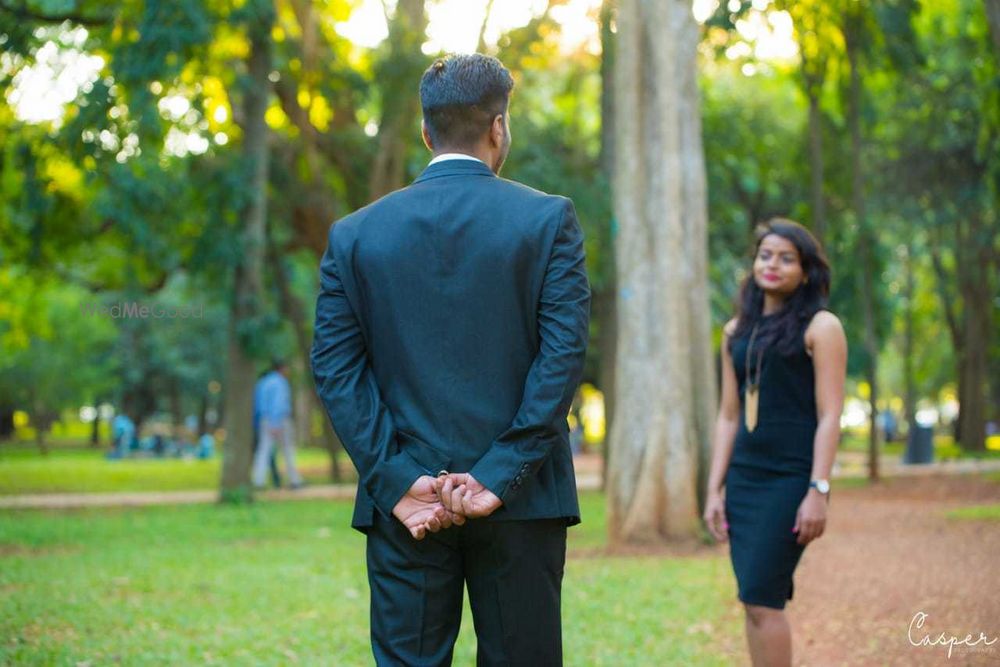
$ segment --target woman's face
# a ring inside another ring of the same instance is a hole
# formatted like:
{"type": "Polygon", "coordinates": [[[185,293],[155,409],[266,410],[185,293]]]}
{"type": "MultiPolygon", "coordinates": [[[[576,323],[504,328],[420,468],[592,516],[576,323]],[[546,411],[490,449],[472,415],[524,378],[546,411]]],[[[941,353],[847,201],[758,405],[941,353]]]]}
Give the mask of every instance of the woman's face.
{"type": "Polygon", "coordinates": [[[803,281],[805,276],[798,251],[791,241],[776,234],[768,234],[759,244],[753,266],[754,281],[766,293],[784,298],[792,294],[803,281]]]}

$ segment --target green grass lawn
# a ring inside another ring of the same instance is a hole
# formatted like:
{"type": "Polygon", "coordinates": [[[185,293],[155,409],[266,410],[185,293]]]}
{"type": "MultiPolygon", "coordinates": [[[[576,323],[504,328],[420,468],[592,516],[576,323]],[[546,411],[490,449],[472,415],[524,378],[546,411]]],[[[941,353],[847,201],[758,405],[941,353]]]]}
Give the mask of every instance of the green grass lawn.
{"type": "MultiPolygon", "coordinates": [[[[119,460],[105,460],[105,450],[82,447],[59,447],[43,457],[34,446],[0,444],[0,495],[67,492],[166,491],[217,488],[220,474],[221,456],[207,460],[164,458],[138,458],[119,460]]],[[[330,483],[329,464],[329,453],[320,449],[306,449],[297,451],[297,465],[309,483],[330,483]]],[[[342,456],[340,468],[346,479],[354,479],[353,466],[342,456]]],[[[279,467],[284,470],[283,460],[279,455],[279,467]]]]}
{"type": "MultiPolygon", "coordinates": [[[[991,459],[1000,458],[1000,437],[993,436],[987,440],[988,448],[983,452],[971,452],[964,450],[956,444],[952,435],[934,435],[934,461],[940,461],[973,458],[982,458],[991,459]]],[[[840,451],[868,452],[868,440],[867,433],[844,431],[842,435],[840,446],[840,451]]],[[[881,442],[880,454],[891,456],[902,456],[906,448],[906,440],[898,440],[891,442],[881,442]]]]}
{"type": "Polygon", "coordinates": [[[947,517],[951,519],[989,521],[1000,521],[1000,504],[993,504],[991,505],[984,505],[961,508],[948,512],[947,517]]]}
{"type": "MultiPolygon", "coordinates": [[[[348,528],[351,504],[342,502],[303,501],[260,503],[239,507],[209,505],[64,512],[0,511],[0,664],[48,665],[105,664],[154,665],[227,664],[282,665],[286,664],[371,665],[368,641],[368,593],[364,562],[364,537],[348,528]]],[[[722,665],[740,661],[743,649],[733,578],[724,551],[707,551],[697,558],[609,557],[594,549],[604,544],[604,500],[599,494],[583,494],[584,524],[571,530],[564,591],[564,644],[566,665],[722,665]]],[[[474,664],[474,635],[467,611],[456,650],[456,665],[474,664]]]]}

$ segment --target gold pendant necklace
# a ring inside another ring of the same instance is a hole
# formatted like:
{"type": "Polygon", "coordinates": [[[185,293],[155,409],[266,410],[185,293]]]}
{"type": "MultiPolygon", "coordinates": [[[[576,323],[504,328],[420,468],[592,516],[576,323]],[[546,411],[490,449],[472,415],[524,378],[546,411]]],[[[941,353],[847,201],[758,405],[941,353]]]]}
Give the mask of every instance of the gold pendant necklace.
{"type": "Polygon", "coordinates": [[[751,378],[751,351],[758,331],[759,323],[753,329],[747,347],[745,365],[745,389],[744,414],[747,431],[752,433],[756,428],[758,420],[759,395],[763,349],[758,351],[755,375],[751,378]]]}

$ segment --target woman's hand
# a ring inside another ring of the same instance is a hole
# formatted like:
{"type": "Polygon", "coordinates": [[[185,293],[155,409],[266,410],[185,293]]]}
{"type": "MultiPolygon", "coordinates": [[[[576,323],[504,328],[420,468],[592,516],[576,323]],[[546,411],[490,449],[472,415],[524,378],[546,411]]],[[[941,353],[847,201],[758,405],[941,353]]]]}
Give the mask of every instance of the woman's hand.
{"type": "Polygon", "coordinates": [[[725,505],[724,500],[721,494],[717,492],[712,492],[706,497],[705,508],[703,518],[710,533],[718,541],[723,542],[728,539],[728,524],[725,513],[725,505]]]}
{"type": "Polygon", "coordinates": [[[798,534],[797,542],[801,545],[805,545],[822,535],[825,529],[827,514],[827,498],[811,487],[801,503],[797,512],[796,519],[792,532],[798,534]]]}

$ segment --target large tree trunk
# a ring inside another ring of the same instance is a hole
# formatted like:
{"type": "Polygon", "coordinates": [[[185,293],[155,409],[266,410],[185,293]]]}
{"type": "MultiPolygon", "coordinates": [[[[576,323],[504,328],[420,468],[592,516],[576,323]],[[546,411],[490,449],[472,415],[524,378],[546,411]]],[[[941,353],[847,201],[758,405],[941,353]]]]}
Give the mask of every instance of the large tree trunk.
{"type": "Polygon", "coordinates": [[[959,394],[960,407],[958,432],[961,448],[973,452],[985,452],[985,427],[988,396],[987,371],[989,362],[990,336],[992,314],[989,247],[984,244],[980,234],[981,228],[979,215],[971,215],[968,222],[973,231],[964,240],[968,245],[965,259],[958,268],[959,284],[963,303],[961,332],[962,336],[959,394]]]}
{"type": "Polygon", "coordinates": [[[809,95],[808,129],[809,135],[809,156],[811,177],[810,184],[812,208],[812,225],[813,231],[818,240],[823,244],[826,234],[826,220],[824,190],[825,170],[822,139],[822,113],[819,107],[818,90],[810,90],[809,95]]]}
{"type": "MultiPolygon", "coordinates": [[[[302,302],[292,290],[286,269],[274,245],[268,242],[268,254],[281,298],[282,315],[292,324],[303,370],[309,377],[311,366],[311,338],[305,325],[307,319],[302,302]]],[[[323,416],[323,444],[330,456],[330,471],[333,482],[341,482],[342,478],[337,459],[337,454],[343,447],[332,426],[320,399],[316,393],[314,383],[310,380],[307,394],[308,407],[305,411],[307,417],[303,429],[298,431],[300,440],[308,440],[312,431],[312,414],[314,410],[319,410],[323,416]]]]}
{"type": "Polygon", "coordinates": [[[0,404],[0,441],[4,441],[13,437],[15,431],[14,420],[14,408],[10,405],[0,404]]]}
{"type": "Polygon", "coordinates": [[[249,202],[246,212],[242,257],[234,272],[234,292],[228,331],[228,350],[224,412],[226,437],[222,470],[220,499],[224,501],[242,501],[251,498],[250,473],[252,450],[252,415],[253,389],[256,378],[253,360],[248,351],[243,328],[255,314],[262,291],[262,272],[267,209],[268,165],[267,128],[264,118],[270,89],[272,8],[264,1],[249,28],[251,45],[248,61],[248,80],[245,98],[243,151],[251,173],[249,202]]]}
{"type": "MultiPolygon", "coordinates": [[[[90,448],[100,448],[100,398],[94,400],[95,413],[94,420],[93,419],[90,439],[90,448]]],[[[2,435],[0,435],[0,439],[2,439],[2,435]]]]}
{"type": "Polygon", "coordinates": [[[995,288],[992,276],[995,266],[989,241],[995,238],[996,230],[984,225],[981,214],[969,213],[952,222],[938,225],[931,246],[931,255],[937,279],[936,283],[955,354],[959,407],[959,416],[955,430],[956,441],[965,450],[981,453],[985,447],[985,425],[988,388],[986,374],[991,343],[993,308],[990,300],[995,288]],[[955,274],[948,273],[941,253],[945,245],[942,226],[953,232],[955,274]],[[957,297],[948,287],[957,283],[957,297]]]}
{"type": "Polygon", "coordinates": [[[42,456],[48,456],[49,452],[49,447],[46,437],[54,419],[39,396],[37,388],[32,387],[30,391],[31,404],[32,408],[31,417],[31,423],[35,431],[35,442],[42,456]]]}
{"type": "Polygon", "coordinates": [[[904,409],[908,430],[908,438],[912,439],[916,432],[916,411],[917,393],[914,366],[914,343],[915,337],[914,316],[915,274],[914,267],[913,246],[912,242],[906,246],[905,265],[905,299],[903,360],[904,364],[904,409]]]}
{"type": "MultiPolygon", "coordinates": [[[[607,238],[608,242],[602,252],[602,258],[608,258],[606,265],[601,267],[606,282],[601,290],[595,290],[593,307],[598,326],[598,352],[600,360],[598,371],[598,383],[604,398],[605,433],[602,443],[601,488],[605,488],[611,452],[609,447],[610,437],[615,411],[615,380],[617,361],[617,281],[614,260],[615,237],[612,220],[608,220],[607,238]]],[[[611,27],[616,8],[616,0],[604,0],[600,14],[600,30],[602,50],[601,69],[601,145],[600,162],[602,171],[609,183],[614,179],[614,119],[615,35],[611,27]]]]}
{"type": "Polygon", "coordinates": [[[708,314],[705,180],[695,63],[698,34],[689,3],[681,0],[657,3],[623,0],[619,6],[615,72],[616,108],[629,110],[628,115],[616,114],[614,206],[619,226],[617,254],[619,340],[614,423],[611,434],[612,455],[608,475],[609,532],[613,542],[645,542],[696,537],[698,530],[697,480],[700,452],[708,441],[714,403],[708,314]]]}
{"type": "Polygon", "coordinates": [[[793,3],[779,3],[779,8],[785,9],[802,10],[793,12],[796,23],[796,34],[800,47],[802,86],[808,102],[808,140],[810,171],[810,190],[812,225],[813,233],[822,244],[827,232],[827,224],[824,192],[825,172],[822,127],[822,111],[820,107],[820,100],[827,71],[827,61],[822,51],[816,52],[806,46],[810,34],[814,35],[825,18],[822,14],[813,9],[800,7],[796,8],[793,3]]]}
{"type": "Polygon", "coordinates": [[[203,394],[199,401],[197,428],[196,438],[199,438],[207,432],[208,394],[203,394]]]}
{"type": "Polygon", "coordinates": [[[379,127],[379,146],[372,170],[369,188],[369,196],[372,201],[404,186],[406,149],[410,142],[413,129],[413,119],[419,115],[419,99],[413,92],[414,82],[418,80],[424,68],[425,60],[421,51],[421,46],[426,36],[427,23],[423,0],[398,0],[394,17],[389,27],[389,55],[380,68],[380,80],[384,80],[381,121],[379,127]]]}
{"type": "Polygon", "coordinates": [[[604,410],[605,432],[602,445],[601,487],[605,486],[611,454],[609,445],[610,441],[610,432],[613,427],[615,410],[615,386],[617,346],[617,318],[616,295],[613,287],[594,292],[593,309],[595,317],[599,324],[597,345],[599,354],[598,383],[603,396],[604,410]]]}
{"type": "Polygon", "coordinates": [[[989,26],[994,45],[996,49],[996,55],[1000,58],[1000,0],[985,0],[986,13],[989,26]]]}
{"type": "Polygon", "coordinates": [[[171,379],[169,394],[170,409],[172,420],[171,436],[175,443],[181,443],[184,426],[184,418],[180,384],[177,379],[171,379]]]}
{"type": "Polygon", "coordinates": [[[850,78],[848,106],[848,121],[851,138],[852,204],[859,229],[857,241],[860,261],[861,295],[864,325],[864,344],[867,360],[865,373],[870,389],[869,401],[870,407],[868,454],[869,480],[878,481],[879,476],[878,381],[877,372],[879,351],[875,318],[874,258],[871,250],[875,242],[866,215],[862,164],[863,142],[860,113],[862,89],[859,58],[860,58],[861,19],[859,14],[854,13],[846,16],[843,31],[850,69],[850,78]]]}

